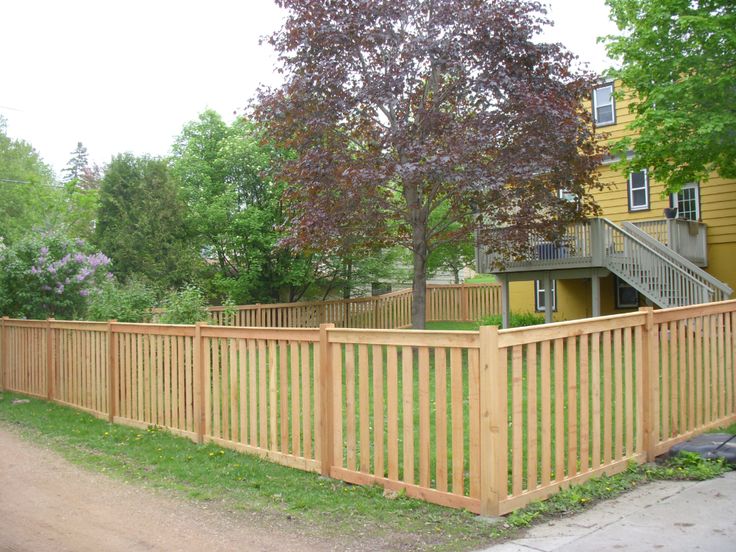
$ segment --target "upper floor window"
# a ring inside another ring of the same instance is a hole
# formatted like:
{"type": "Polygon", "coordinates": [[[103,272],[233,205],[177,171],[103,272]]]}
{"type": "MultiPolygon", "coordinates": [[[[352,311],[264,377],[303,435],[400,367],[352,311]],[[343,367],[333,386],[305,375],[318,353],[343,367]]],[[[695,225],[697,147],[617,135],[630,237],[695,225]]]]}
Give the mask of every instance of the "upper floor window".
{"type": "Polygon", "coordinates": [[[595,88],[593,92],[593,114],[596,125],[601,126],[615,123],[615,102],[613,94],[614,90],[613,82],[605,85],[595,88]]]}
{"type": "Polygon", "coordinates": [[[630,173],[628,181],[629,211],[649,210],[649,202],[649,184],[647,172],[646,170],[630,173]]]}
{"type": "Polygon", "coordinates": [[[697,183],[686,184],[678,193],[672,195],[672,206],[677,208],[677,216],[684,219],[696,221],[700,219],[700,209],[699,186],[697,183]]]}

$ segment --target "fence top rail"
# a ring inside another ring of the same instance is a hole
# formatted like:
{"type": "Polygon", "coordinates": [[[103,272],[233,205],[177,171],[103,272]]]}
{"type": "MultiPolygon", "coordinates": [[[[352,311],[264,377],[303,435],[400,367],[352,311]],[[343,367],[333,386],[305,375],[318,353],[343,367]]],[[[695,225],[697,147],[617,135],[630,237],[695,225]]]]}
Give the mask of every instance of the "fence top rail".
{"type": "Polygon", "coordinates": [[[195,326],[191,325],[158,324],[142,323],[111,323],[111,331],[114,333],[121,333],[144,334],[156,335],[177,336],[195,336],[195,326]]]}
{"type": "MultiPolygon", "coordinates": [[[[303,308],[345,304],[352,303],[364,303],[379,302],[391,299],[397,297],[411,294],[411,288],[407,288],[384,294],[375,296],[354,298],[346,300],[341,299],[322,301],[311,301],[280,303],[264,303],[245,305],[239,305],[230,307],[226,306],[211,306],[206,309],[210,312],[220,312],[232,309],[237,311],[256,310],[261,310],[279,308],[303,308]]],[[[500,288],[500,284],[496,282],[490,282],[486,283],[448,284],[427,284],[427,290],[448,289],[455,289],[500,288]]],[[[157,308],[152,311],[158,313],[164,312],[161,308],[157,308]]]]}
{"type": "Polygon", "coordinates": [[[336,329],[328,329],[328,339],[330,343],[351,344],[384,345],[423,347],[479,348],[479,332],[467,331],[402,330],[388,330],[354,329],[334,328],[336,329]]]}
{"type": "Polygon", "coordinates": [[[642,312],[633,312],[602,317],[577,320],[534,326],[499,330],[498,344],[500,348],[578,336],[631,327],[641,326],[645,324],[646,313],[642,312]]]}
{"type": "Polygon", "coordinates": [[[685,306],[658,310],[654,310],[654,317],[653,321],[655,324],[692,318],[711,315],[721,314],[734,311],[736,307],[736,300],[725,301],[685,306]]]}
{"type": "Polygon", "coordinates": [[[304,342],[319,342],[319,328],[276,328],[228,326],[222,326],[204,325],[201,328],[201,337],[244,339],[270,340],[277,341],[304,342]]]}
{"type": "Polygon", "coordinates": [[[107,330],[108,322],[80,321],[54,320],[55,319],[41,320],[18,319],[2,318],[6,327],[44,328],[50,327],[53,329],[67,329],[103,332],[107,330]]]}

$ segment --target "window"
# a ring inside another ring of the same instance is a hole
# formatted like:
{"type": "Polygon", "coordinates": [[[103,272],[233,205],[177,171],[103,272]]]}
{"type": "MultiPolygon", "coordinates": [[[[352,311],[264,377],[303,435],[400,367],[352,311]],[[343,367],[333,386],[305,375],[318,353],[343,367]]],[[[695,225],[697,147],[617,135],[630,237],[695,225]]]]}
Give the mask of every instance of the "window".
{"type": "Polygon", "coordinates": [[[578,195],[564,188],[558,189],[558,197],[563,200],[569,202],[574,203],[578,201],[578,195]]]}
{"type": "Polygon", "coordinates": [[[635,308],[639,306],[639,298],[637,290],[624,281],[616,277],[615,279],[616,301],[616,309],[627,308],[635,308]]]}
{"type": "Polygon", "coordinates": [[[647,171],[643,170],[630,173],[628,181],[629,207],[629,211],[649,210],[649,185],[647,171]]]}
{"type": "Polygon", "coordinates": [[[699,187],[698,183],[686,184],[678,193],[672,195],[672,206],[677,208],[677,217],[690,220],[700,220],[700,208],[699,187]]]}
{"type": "MultiPolygon", "coordinates": [[[[535,310],[538,312],[543,312],[545,309],[545,293],[544,282],[536,279],[535,284],[535,310]]],[[[551,296],[552,298],[552,310],[555,311],[557,310],[556,305],[556,284],[555,280],[552,280],[551,296]]]]}
{"type": "Polygon", "coordinates": [[[598,126],[609,125],[615,123],[615,103],[613,95],[614,89],[612,82],[594,89],[593,94],[593,114],[595,122],[598,126]]]}

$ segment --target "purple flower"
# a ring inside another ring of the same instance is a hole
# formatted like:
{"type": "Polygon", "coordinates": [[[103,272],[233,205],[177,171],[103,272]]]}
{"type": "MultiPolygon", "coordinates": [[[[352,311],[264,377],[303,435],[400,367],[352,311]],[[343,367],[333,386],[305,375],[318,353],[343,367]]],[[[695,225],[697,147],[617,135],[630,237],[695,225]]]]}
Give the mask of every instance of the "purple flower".
{"type": "Polygon", "coordinates": [[[105,266],[109,264],[111,260],[107,256],[100,252],[88,257],[88,261],[91,268],[96,268],[100,266],[105,266]]]}
{"type": "Polygon", "coordinates": [[[53,264],[48,267],[49,274],[55,274],[57,273],[57,269],[55,265],[53,264]]]}
{"type": "Polygon", "coordinates": [[[87,297],[89,294],[90,293],[88,289],[84,289],[80,290],[80,296],[85,297],[87,297]]]}
{"type": "Polygon", "coordinates": [[[75,241],[76,246],[80,248],[84,247],[85,243],[85,242],[83,239],[79,238],[78,237],[75,241]]]}
{"type": "Polygon", "coordinates": [[[74,260],[78,263],[83,263],[85,260],[85,255],[84,255],[81,253],[76,253],[74,256],[74,260]]]}
{"type": "Polygon", "coordinates": [[[37,274],[41,272],[36,266],[32,266],[30,270],[31,274],[37,274]]]}
{"type": "Polygon", "coordinates": [[[114,278],[114,277],[113,273],[109,272],[106,273],[106,278],[108,281],[112,281],[114,278]]]}
{"type": "Polygon", "coordinates": [[[49,251],[48,247],[44,246],[40,249],[40,255],[44,257],[48,255],[49,251]]]}
{"type": "Polygon", "coordinates": [[[56,288],[55,290],[57,294],[61,295],[64,291],[65,287],[64,288],[64,284],[59,283],[56,288]]]}
{"type": "Polygon", "coordinates": [[[83,268],[75,277],[77,282],[83,282],[88,276],[92,274],[91,270],[87,268],[83,268]]]}
{"type": "Polygon", "coordinates": [[[71,255],[70,254],[66,254],[59,262],[58,260],[58,267],[62,267],[68,263],[71,259],[71,255]]]}

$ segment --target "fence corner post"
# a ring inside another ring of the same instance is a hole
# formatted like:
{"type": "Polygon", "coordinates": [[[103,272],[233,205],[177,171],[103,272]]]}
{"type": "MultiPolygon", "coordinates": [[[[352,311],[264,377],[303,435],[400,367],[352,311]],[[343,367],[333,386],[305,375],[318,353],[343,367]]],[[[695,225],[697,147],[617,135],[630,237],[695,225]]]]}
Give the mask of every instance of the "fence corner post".
{"type": "Polygon", "coordinates": [[[7,390],[8,353],[7,324],[9,317],[4,316],[0,320],[0,391],[7,390]]]}
{"type": "Polygon", "coordinates": [[[336,328],[333,323],[322,323],[319,327],[319,357],[320,361],[319,372],[319,382],[320,402],[319,406],[320,424],[320,441],[319,445],[320,455],[320,473],[324,476],[330,476],[333,460],[334,448],[333,419],[334,415],[333,394],[333,371],[331,346],[329,342],[329,330],[336,328]]]}
{"type": "Polygon", "coordinates": [[[117,373],[117,345],[113,331],[113,327],[118,321],[114,319],[108,321],[107,326],[107,340],[108,362],[108,421],[112,424],[117,413],[118,382],[117,373]]]}
{"type": "Polygon", "coordinates": [[[642,393],[643,397],[642,412],[643,438],[643,451],[646,456],[646,461],[651,462],[655,460],[655,450],[657,439],[656,415],[658,400],[658,386],[657,335],[657,331],[654,324],[652,307],[640,307],[639,311],[644,313],[646,317],[644,330],[642,334],[642,393]]]}
{"type": "Polygon", "coordinates": [[[505,364],[501,358],[498,342],[498,326],[481,326],[479,330],[480,382],[479,396],[480,410],[480,516],[496,516],[500,514],[500,500],[507,495],[507,409],[507,372],[505,364]]]}
{"type": "Polygon", "coordinates": [[[54,383],[55,377],[54,370],[53,347],[53,330],[52,325],[55,320],[54,318],[49,318],[46,322],[45,332],[46,336],[46,372],[47,394],[47,400],[51,402],[54,398],[54,383]]]}

